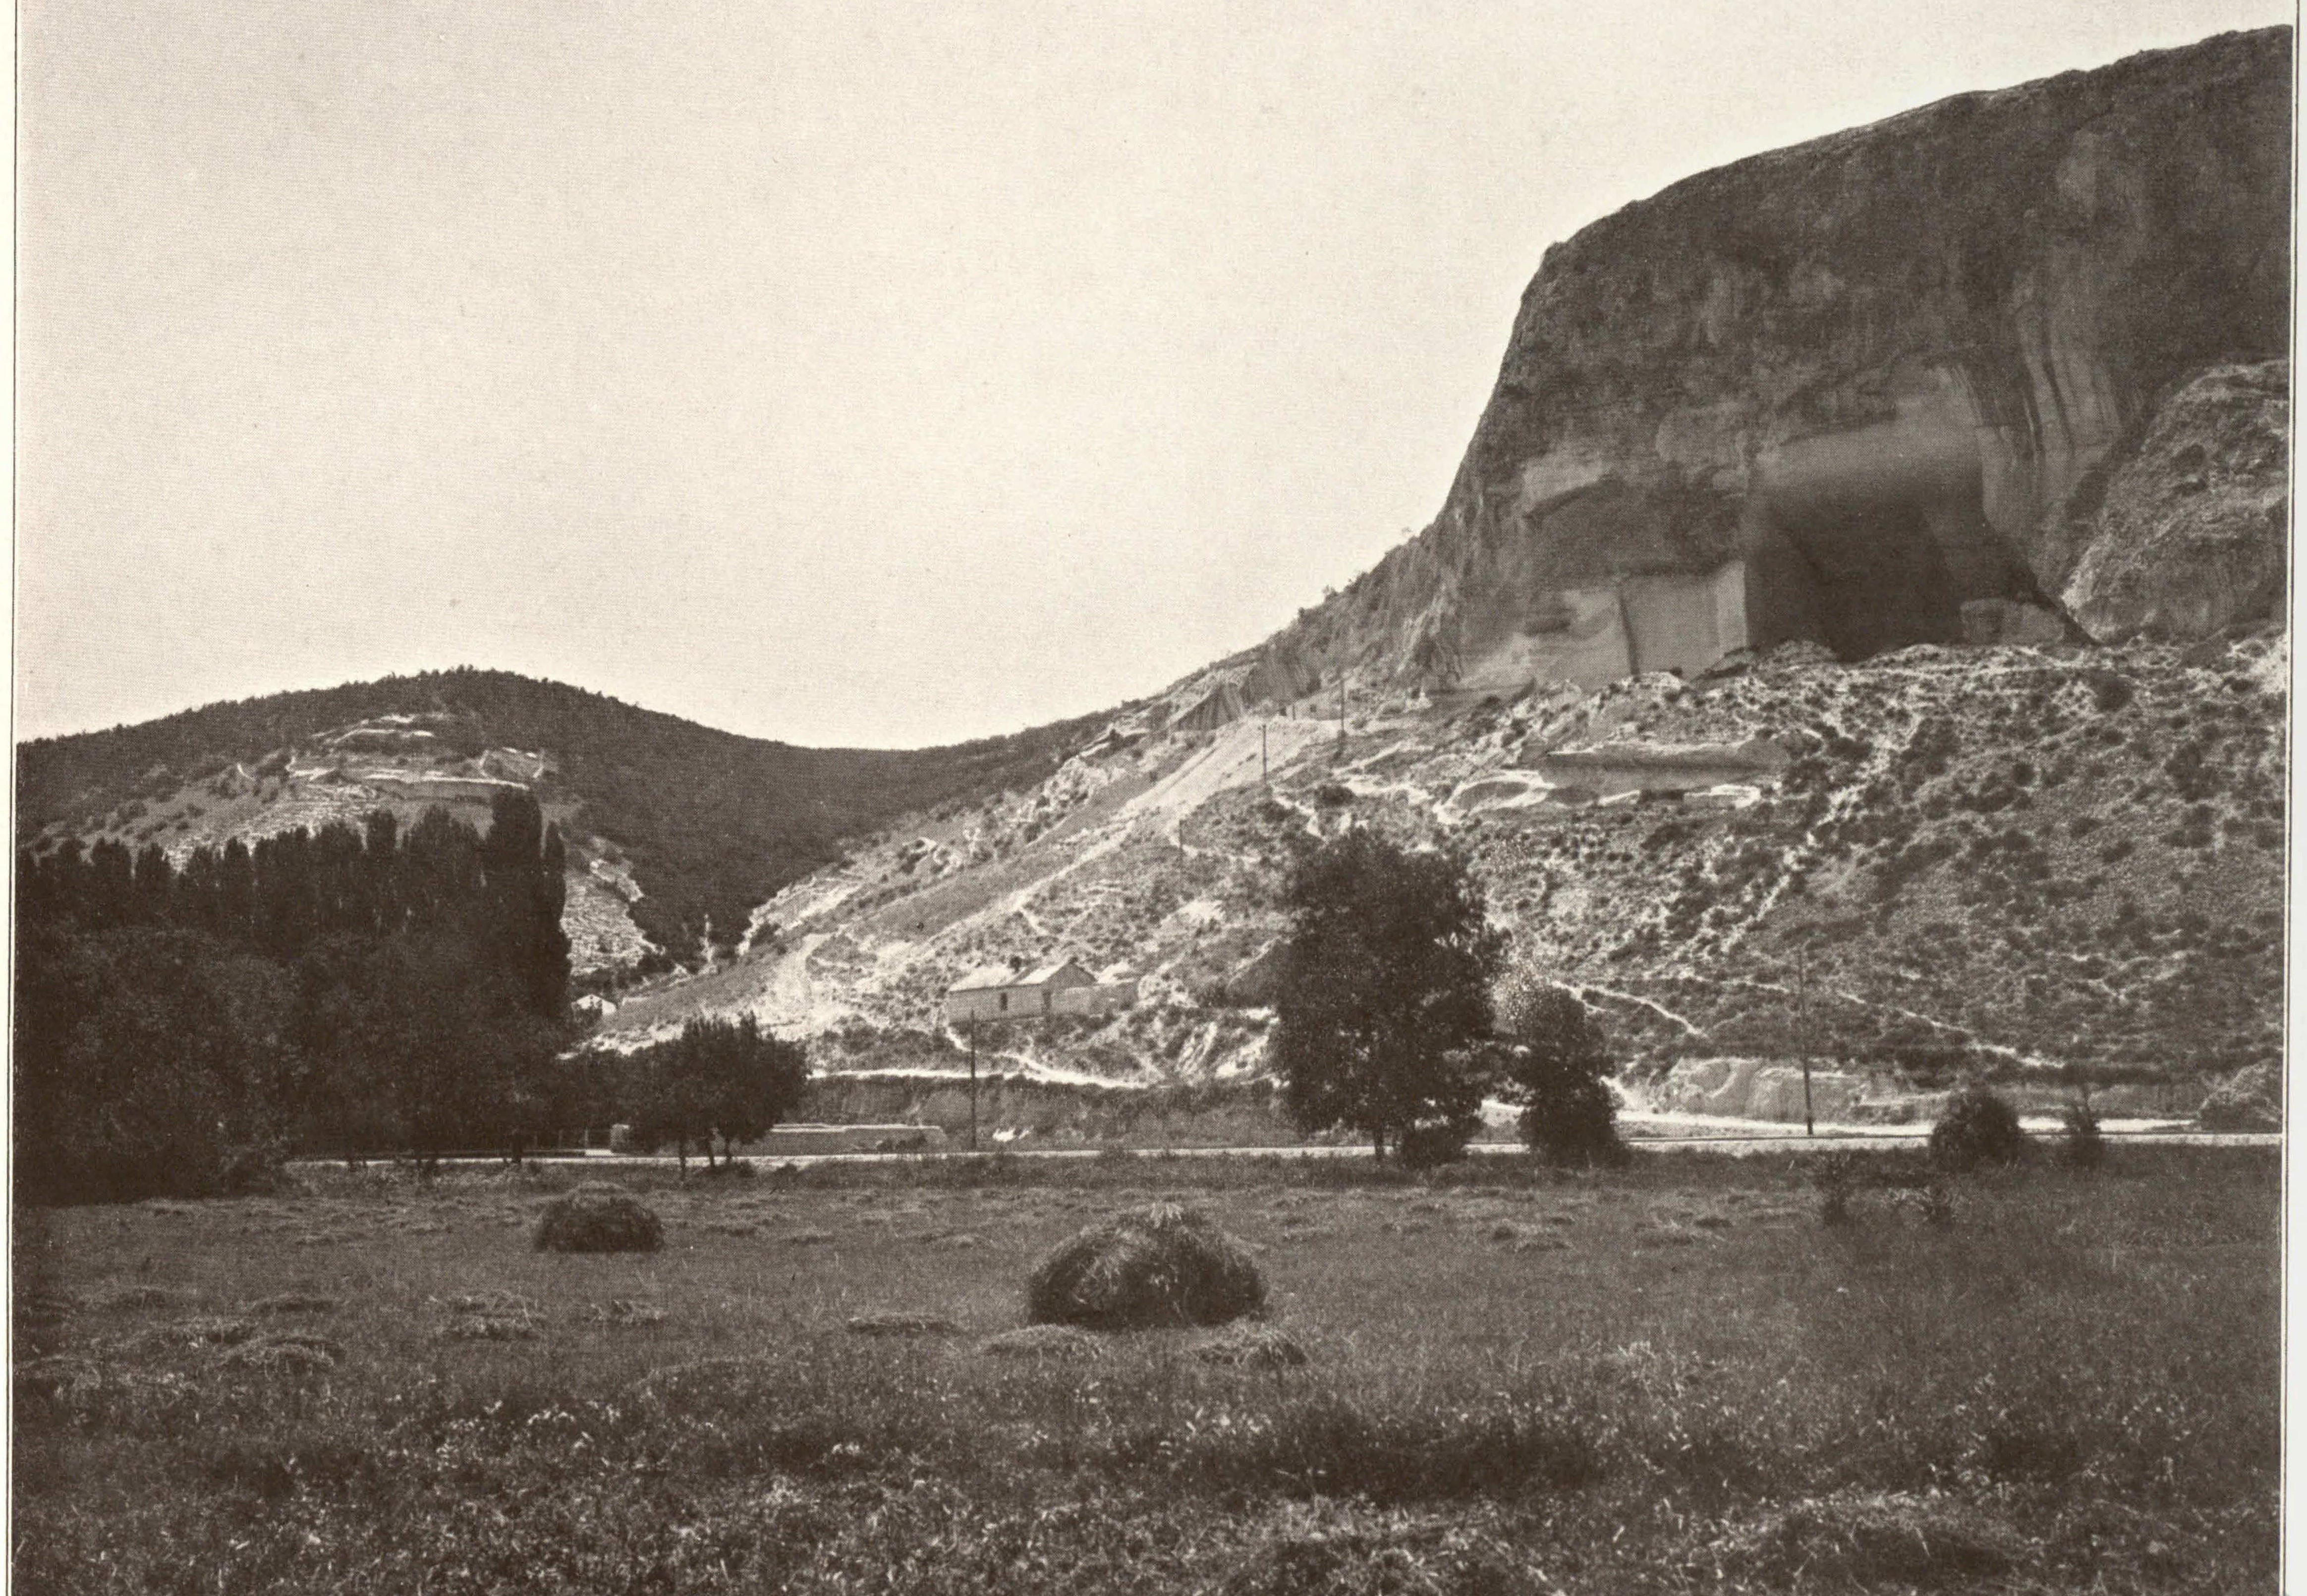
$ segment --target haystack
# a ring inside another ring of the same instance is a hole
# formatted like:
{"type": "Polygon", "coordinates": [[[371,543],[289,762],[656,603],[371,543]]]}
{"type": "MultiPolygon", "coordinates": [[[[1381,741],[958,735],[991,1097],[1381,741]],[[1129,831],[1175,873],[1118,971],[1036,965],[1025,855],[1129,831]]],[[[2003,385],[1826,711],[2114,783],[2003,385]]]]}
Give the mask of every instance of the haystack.
{"type": "Polygon", "coordinates": [[[1027,1318],[1036,1324],[1068,1324],[1104,1330],[1225,1323],[1263,1307],[1265,1285],[1249,1252],[1198,1212],[1171,1204],[1155,1204],[1091,1226],[1057,1247],[1032,1273],[1027,1286],[1027,1318]]]}
{"type": "Polygon", "coordinates": [[[658,1250],[663,1241],[663,1223],[652,1210],[622,1188],[608,1183],[590,1182],[578,1186],[551,1201],[544,1209],[534,1235],[535,1249],[562,1252],[626,1252],[658,1250]]]}

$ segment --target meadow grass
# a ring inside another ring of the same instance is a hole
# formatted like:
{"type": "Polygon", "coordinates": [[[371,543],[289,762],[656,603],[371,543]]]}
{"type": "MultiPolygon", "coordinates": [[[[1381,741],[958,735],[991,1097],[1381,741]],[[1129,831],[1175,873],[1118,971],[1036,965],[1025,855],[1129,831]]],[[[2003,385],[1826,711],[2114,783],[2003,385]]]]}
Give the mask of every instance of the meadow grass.
{"type": "Polygon", "coordinates": [[[1575,1179],[1501,1157],[1417,1180],[1359,1164],[1223,1160],[960,1161],[819,1170],[781,1180],[632,1178],[666,1224],[662,1252],[569,1257],[531,1250],[536,1213],[568,1177],[529,1171],[313,1173],[276,1198],[64,1210],[23,1217],[17,1291],[44,1308],[19,1326],[13,1568],[21,1591],[1398,1591],[2273,1589],[2278,1434],[2277,1163],[2263,1152],[2131,1148],[2095,1177],[2045,1167],[1964,1180],[1937,1221],[1895,1202],[1860,1202],[1834,1227],[1797,1163],[1669,1154],[1575,1179]],[[1307,1357],[1235,1356],[1241,1331],[1016,1338],[1034,1261],[1085,1223],[1154,1199],[1194,1204],[1248,1246],[1270,1283],[1272,1331],[1307,1357]]]}

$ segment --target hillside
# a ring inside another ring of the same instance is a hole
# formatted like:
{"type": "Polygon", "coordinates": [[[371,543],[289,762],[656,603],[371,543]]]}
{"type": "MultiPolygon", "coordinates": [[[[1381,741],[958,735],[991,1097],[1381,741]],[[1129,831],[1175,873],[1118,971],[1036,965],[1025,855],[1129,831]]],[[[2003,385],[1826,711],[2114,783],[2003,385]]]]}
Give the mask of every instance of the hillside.
{"type": "Polygon", "coordinates": [[[483,816],[492,787],[510,782],[533,787],[572,842],[571,931],[596,965],[641,957],[641,934],[679,959],[694,958],[705,939],[733,946],[752,907],[788,883],[838,858],[845,839],[878,828],[897,814],[1035,785],[1103,722],[1076,721],[948,748],[900,751],[806,749],[717,731],[578,689],[499,672],[457,670],[208,706],[134,726],[27,742],[18,748],[18,844],[34,845],[67,835],[159,844],[177,854],[234,835],[260,836],[391,807],[407,818],[435,802],[483,816]]]}
{"type": "Polygon", "coordinates": [[[1241,1078],[1262,1068],[1265,957],[1281,929],[1276,892],[1294,843],[1357,823],[1465,849],[1519,960],[1582,989],[1599,1007],[1638,1087],[1710,1111],[1778,1113],[1798,1039],[1795,960],[1807,962],[1808,1043],[1836,1113],[1883,1113],[1960,1074],[1982,1072],[2054,1087],[2072,1067],[2140,1110],[2191,1111],[2213,1078],[2280,1060],[2285,648],[2265,635],[2208,645],[1903,649],[1848,666],[1804,644],[1683,681],[1663,674],[1458,708],[1399,693],[1339,724],[1311,700],[1211,731],[1110,734],[1070,759],[1039,789],[888,833],[764,905],[762,947],[735,965],[622,1006],[601,1040],[628,1046],[699,1012],[746,1012],[818,1039],[820,1068],[949,1076],[964,1060],[937,1007],[945,984],[976,964],[1068,957],[1141,975],[1145,1001],[1112,1021],[1068,1020],[981,1041],[997,1066],[1046,1079],[1126,1083],[1241,1078]]]}
{"type": "Polygon", "coordinates": [[[1941,104],[1687,179],[1550,249],[1523,300],[1493,398],[1435,524],[1270,639],[1111,714],[974,744],[905,753],[805,750],[727,735],[551,683],[468,671],[250,701],[21,751],[21,837],[101,834],[179,849],[374,808],[477,805],[506,781],[531,786],[572,840],[568,924],[582,969],[653,967],[708,940],[729,953],[692,976],[619,994],[596,1042],[631,1048],[699,1014],[749,1014],[812,1042],[818,1067],[891,1088],[877,1113],[915,1112],[966,1063],[939,994],[973,966],[1063,958],[1143,979],[1136,1009],[978,1038],[997,1069],[1079,1088],[1247,1081],[1262,1071],[1280,886],[1295,848],[1354,824],[1464,850],[1521,963],[1577,987],[1602,1011],[1634,1097],[1707,1114],[1786,1116],[1803,1053],[1831,1117],[1909,1116],[1956,1077],[1984,1074],[2049,1093],[2084,1077],[2136,1111],[2192,1112],[2214,1083],[2280,1068],[2287,647],[2290,30],[2277,28],[1941,104]]]}
{"type": "Polygon", "coordinates": [[[1581,988],[1603,1010],[1636,1096],[1709,1113],[1785,1115],[1801,1051],[1831,1064],[1814,1085],[1833,1115],[1905,1115],[1956,1076],[1985,1073],[2049,1088],[2079,1073],[2140,1111],[2191,1111],[2212,1080],[2280,1063],[2288,500],[2290,30],[2275,28],[1940,104],[1686,179],[1549,249],[1522,302],[1492,399],[1434,525],[1277,635],[1119,716],[1034,791],[911,818],[763,905],[743,961],[621,1008],[601,1040],[628,1046],[697,1012],[746,1012],[819,1038],[821,1064],[894,1079],[950,1075],[965,1043],[940,1022],[938,994],[974,965],[1068,957],[1141,975],[1145,1002],[1112,1021],[1069,1020],[992,1040],[1000,1068],[1058,1083],[1238,1080],[1261,1069],[1278,888],[1294,846],[1352,823],[1465,849],[1520,961],[1581,988]]]}

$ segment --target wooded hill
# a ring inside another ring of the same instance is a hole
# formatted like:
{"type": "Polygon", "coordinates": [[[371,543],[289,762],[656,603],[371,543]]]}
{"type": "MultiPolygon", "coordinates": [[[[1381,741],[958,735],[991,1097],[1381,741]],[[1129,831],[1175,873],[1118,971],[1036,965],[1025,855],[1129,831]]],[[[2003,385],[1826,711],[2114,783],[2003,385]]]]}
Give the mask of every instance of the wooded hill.
{"type": "Polygon", "coordinates": [[[346,724],[399,715],[447,716],[450,739],[468,754],[500,746],[547,753],[553,768],[538,794],[570,813],[570,829],[614,843],[646,895],[632,910],[643,930],[679,957],[694,953],[709,921],[713,940],[729,946],[742,934],[750,910],[786,884],[840,857],[843,840],[870,833],[904,813],[1035,786],[1108,717],[1079,718],[1003,737],[914,751],[810,749],[723,732],[563,684],[467,668],[210,705],[138,725],[27,742],[18,747],[18,845],[102,831],[107,815],[134,801],[162,798],[241,763],[255,763],[346,724]]]}

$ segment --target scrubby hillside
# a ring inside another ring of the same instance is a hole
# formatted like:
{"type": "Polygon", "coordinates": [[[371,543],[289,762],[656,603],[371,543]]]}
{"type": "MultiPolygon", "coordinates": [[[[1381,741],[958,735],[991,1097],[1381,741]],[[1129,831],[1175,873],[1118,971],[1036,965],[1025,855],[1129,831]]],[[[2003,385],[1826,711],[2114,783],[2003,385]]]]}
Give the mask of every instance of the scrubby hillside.
{"type": "Polygon", "coordinates": [[[754,949],[730,968],[626,1004],[602,1040],[632,1043],[696,1012],[746,1012],[819,1039],[819,1066],[885,1072],[954,1070],[964,1043],[939,1017],[944,985],[976,964],[1063,957],[1141,976],[1145,1001],[1115,1020],[1066,1019],[980,1040],[1006,1067],[1046,1078],[1136,1081],[1242,1077],[1261,1068],[1278,888],[1294,845],[1347,824],[1372,825],[1467,850],[1519,958],[1588,992],[1640,1084],[1715,1083],[1710,1108],[1771,1111],[1718,1089],[1732,1061],[1746,1083],[1798,1051],[1848,1066],[1840,1107],[1981,1071],[2055,1084],[2071,1068],[2150,1108],[2191,1111],[2212,1078],[2280,1058],[2283,647],[2267,637],[2209,645],[1905,649],[1848,666],[1799,644],[1684,682],[1665,674],[1453,709],[1400,697],[1339,728],[1309,701],[1215,730],[1105,737],[1029,794],[936,811],[777,895],[759,913],[754,949]],[[1806,1013],[1796,1006],[1797,960],[1806,965],[1806,1013]]]}
{"type": "Polygon", "coordinates": [[[233,835],[261,836],[390,806],[406,812],[438,802],[485,811],[490,789],[509,782],[532,786],[574,844],[570,932],[601,963],[638,956],[637,931],[684,960],[707,939],[733,946],[752,905],[838,856],[843,841],[910,810],[1036,785],[1103,721],[1076,721],[955,747],[896,752],[804,749],[714,730],[577,689],[499,672],[457,670],[210,706],[136,725],[25,743],[18,749],[18,844],[36,845],[66,835],[160,845],[176,853],[233,835]]]}

